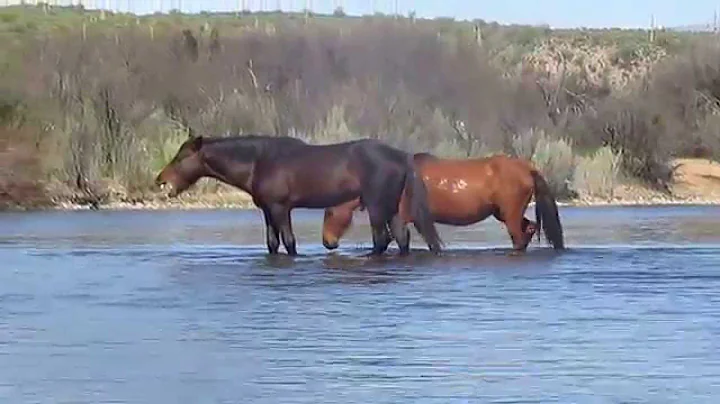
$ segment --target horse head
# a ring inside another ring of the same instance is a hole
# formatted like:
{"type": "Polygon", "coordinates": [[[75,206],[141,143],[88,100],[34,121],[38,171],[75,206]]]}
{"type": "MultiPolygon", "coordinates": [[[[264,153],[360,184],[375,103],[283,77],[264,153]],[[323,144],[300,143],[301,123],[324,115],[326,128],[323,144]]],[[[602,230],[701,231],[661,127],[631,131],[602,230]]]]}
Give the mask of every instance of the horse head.
{"type": "Polygon", "coordinates": [[[353,214],[354,210],[364,210],[365,208],[358,198],[333,207],[325,209],[322,232],[322,243],[326,249],[333,250],[339,247],[340,240],[352,224],[353,214]]]}
{"type": "Polygon", "coordinates": [[[166,191],[168,196],[172,197],[176,197],[198,181],[205,173],[205,168],[202,160],[201,151],[204,139],[201,135],[187,140],[182,144],[173,158],[161,171],[155,179],[155,183],[161,190],[166,191]]]}

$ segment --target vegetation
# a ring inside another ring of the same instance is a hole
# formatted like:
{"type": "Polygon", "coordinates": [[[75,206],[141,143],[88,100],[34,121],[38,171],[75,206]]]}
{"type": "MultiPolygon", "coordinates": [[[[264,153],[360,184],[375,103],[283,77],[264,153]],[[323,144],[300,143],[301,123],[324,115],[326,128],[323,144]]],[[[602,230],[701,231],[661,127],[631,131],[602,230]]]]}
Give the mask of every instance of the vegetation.
{"type": "MultiPolygon", "coordinates": [[[[720,157],[720,43],[710,34],[616,30],[562,30],[443,19],[427,20],[382,15],[351,17],[338,10],[329,16],[271,13],[132,16],[67,8],[41,6],[0,8],[0,206],[43,206],[66,201],[95,204],[113,201],[148,201],[156,198],[151,180],[189,134],[219,135],[258,132],[301,137],[315,144],[372,136],[409,151],[428,151],[444,156],[462,157],[504,153],[532,158],[562,198],[612,198],[614,187],[626,178],[667,192],[672,176],[672,158],[694,156],[720,157]]],[[[194,189],[196,195],[217,193],[221,185],[208,180],[194,189]]]]}

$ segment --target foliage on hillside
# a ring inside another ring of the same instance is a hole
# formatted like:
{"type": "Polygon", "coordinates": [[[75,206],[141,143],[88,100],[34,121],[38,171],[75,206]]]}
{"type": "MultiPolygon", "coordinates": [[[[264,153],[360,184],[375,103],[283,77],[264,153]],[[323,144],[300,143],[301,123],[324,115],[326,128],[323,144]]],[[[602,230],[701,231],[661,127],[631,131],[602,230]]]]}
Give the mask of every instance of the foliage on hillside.
{"type": "MultiPolygon", "coordinates": [[[[480,156],[499,152],[530,157],[546,174],[560,197],[611,196],[613,187],[625,177],[665,190],[672,176],[671,157],[707,155],[718,156],[720,149],[718,128],[720,46],[714,36],[657,31],[651,43],[648,31],[594,30],[562,30],[438,19],[426,20],[377,16],[352,17],[270,13],[231,15],[154,15],[145,17],[42,7],[0,9],[0,154],[13,156],[0,167],[0,203],[40,205],[66,199],[99,203],[119,199],[152,199],[151,179],[190,133],[213,135],[258,132],[299,136],[317,144],[371,136],[410,151],[428,151],[445,156],[480,156]]],[[[206,181],[196,192],[217,191],[216,183],[206,181]]]]}

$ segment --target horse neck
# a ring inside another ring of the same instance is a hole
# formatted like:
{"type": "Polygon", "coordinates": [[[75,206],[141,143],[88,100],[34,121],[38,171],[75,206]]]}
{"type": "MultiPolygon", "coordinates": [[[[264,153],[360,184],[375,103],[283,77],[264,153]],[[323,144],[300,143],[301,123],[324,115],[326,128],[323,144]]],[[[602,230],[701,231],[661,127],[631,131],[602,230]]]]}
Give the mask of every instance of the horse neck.
{"type": "Polygon", "coordinates": [[[202,159],[205,170],[204,176],[210,177],[229,185],[237,187],[246,192],[250,193],[251,183],[256,161],[256,158],[246,161],[241,161],[222,154],[209,149],[202,155],[202,159]]]}

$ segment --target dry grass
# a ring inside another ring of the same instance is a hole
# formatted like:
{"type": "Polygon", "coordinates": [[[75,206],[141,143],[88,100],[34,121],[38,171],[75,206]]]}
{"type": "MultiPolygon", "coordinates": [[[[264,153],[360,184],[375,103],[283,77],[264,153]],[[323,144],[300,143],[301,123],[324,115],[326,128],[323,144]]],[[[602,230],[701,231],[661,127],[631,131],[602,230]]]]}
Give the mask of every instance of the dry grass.
{"type": "Polygon", "coordinates": [[[572,187],[580,198],[599,198],[613,200],[615,190],[620,184],[620,172],[621,156],[613,151],[610,147],[602,147],[593,154],[589,156],[582,156],[577,159],[576,167],[572,181],[572,187]]]}
{"type": "MultiPolygon", "coordinates": [[[[527,27],[503,27],[478,22],[483,37],[473,37],[473,24],[449,21],[397,20],[386,18],[296,20],[287,16],[213,17],[155,17],[134,21],[117,15],[99,21],[96,14],[63,10],[46,15],[30,10],[1,10],[0,35],[11,33],[14,45],[0,51],[8,62],[0,79],[0,127],[21,131],[12,147],[23,149],[8,160],[11,167],[0,170],[0,186],[14,190],[7,199],[30,203],[30,185],[56,203],[103,205],[122,203],[161,203],[151,186],[153,178],[189,134],[264,133],[299,136],[312,143],[338,142],[368,136],[411,152],[428,151],[446,157],[465,157],[504,153],[524,156],[536,162],[560,197],[611,200],[631,195],[626,189],[654,188],[660,195],[674,182],[670,163],[674,157],[702,154],[720,159],[720,94],[718,66],[720,47],[717,42],[700,40],[678,46],[675,34],[660,32],[657,43],[648,43],[644,32],[559,32],[527,27]],[[69,26],[57,30],[45,27],[71,17],[86,23],[86,33],[69,26]]],[[[237,203],[215,181],[205,181],[184,199],[188,205],[205,200],[220,204],[237,203]]]]}

